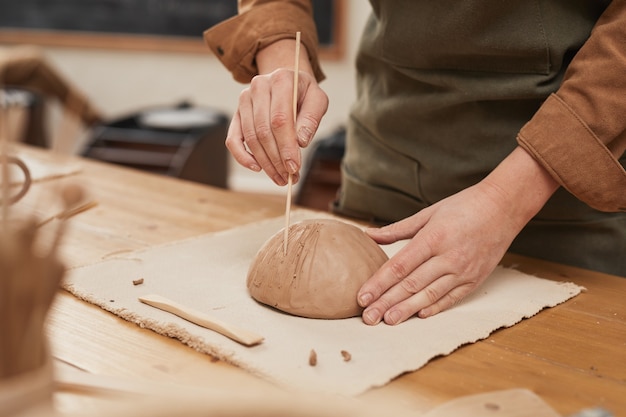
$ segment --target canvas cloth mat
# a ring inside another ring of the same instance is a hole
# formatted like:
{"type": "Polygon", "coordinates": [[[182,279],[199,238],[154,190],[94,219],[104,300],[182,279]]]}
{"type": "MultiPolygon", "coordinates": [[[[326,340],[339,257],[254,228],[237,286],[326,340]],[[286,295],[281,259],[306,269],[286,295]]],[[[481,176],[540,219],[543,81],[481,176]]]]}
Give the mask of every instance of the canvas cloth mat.
{"type": "MultiPolygon", "coordinates": [[[[128,254],[70,270],[64,282],[64,287],[76,296],[141,326],[177,339],[195,349],[236,365],[273,382],[293,388],[356,395],[372,387],[383,385],[404,372],[417,370],[434,357],[449,354],[460,346],[485,338],[496,329],[511,326],[547,307],[555,306],[578,294],[582,288],[571,283],[560,283],[528,275],[512,269],[498,267],[482,286],[457,306],[427,319],[414,318],[396,326],[385,325],[367,326],[358,318],[335,320],[310,319],[292,316],[261,305],[249,296],[246,286],[247,269],[252,259],[264,242],[284,227],[284,217],[276,218],[128,254]],[[232,324],[261,334],[265,339],[261,345],[245,347],[219,334],[195,325],[171,314],[141,303],[137,298],[149,294],[158,294],[232,324]],[[317,365],[313,367],[307,363],[311,349],[317,352],[317,365]],[[348,351],[353,358],[346,363],[341,356],[342,349],[348,351]],[[133,285],[132,280],[144,278],[143,285],[133,285]]],[[[307,218],[332,216],[306,210],[294,210],[291,215],[291,223],[307,218]]],[[[382,248],[390,255],[400,249],[400,243],[382,248]]]]}

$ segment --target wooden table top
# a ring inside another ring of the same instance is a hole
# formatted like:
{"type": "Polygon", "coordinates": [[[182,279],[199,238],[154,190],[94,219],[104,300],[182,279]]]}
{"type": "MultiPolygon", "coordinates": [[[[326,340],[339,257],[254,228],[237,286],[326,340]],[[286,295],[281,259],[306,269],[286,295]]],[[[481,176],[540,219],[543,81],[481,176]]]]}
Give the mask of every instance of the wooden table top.
{"type": "MultiPolygon", "coordinates": [[[[437,358],[418,371],[401,376],[386,385],[363,394],[364,398],[382,398],[391,394],[416,410],[427,410],[450,399],[465,395],[514,388],[530,389],[563,416],[591,407],[602,407],[618,415],[626,412],[626,279],[604,274],[508,254],[502,263],[507,266],[515,265],[522,271],[550,279],[571,281],[587,288],[582,294],[558,306],[546,310],[510,328],[498,330],[486,339],[460,348],[448,356],[437,358]]],[[[114,252],[135,250],[225,229],[284,214],[284,198],[239,193],[76,158],[82,168],[80,173],[62,178],[34,183],[26,197],[12,208],[19,213],[37,212],[42,216],[51,215],[47,202],[62,183],[70,182],[84,185],[97,206],[72,218],[69,231],[63,243],[63,252],[68,266],[76,266],[98,261],[114,252]]],[[[54,357],[94,374],[171,382],[240,387],[265,387],[267,383],[235,367],[199,353],[177,341],[138,327],[60,290],[50,313],[48,328],[54,357]]],[[[100,400],[87,393],[61,391],[54,397],[59,411],[68,413],[91,409],[100,400]]],[[[38,149],[22,148],[24,153],[52,159],[52,154],[38,149]]]]}

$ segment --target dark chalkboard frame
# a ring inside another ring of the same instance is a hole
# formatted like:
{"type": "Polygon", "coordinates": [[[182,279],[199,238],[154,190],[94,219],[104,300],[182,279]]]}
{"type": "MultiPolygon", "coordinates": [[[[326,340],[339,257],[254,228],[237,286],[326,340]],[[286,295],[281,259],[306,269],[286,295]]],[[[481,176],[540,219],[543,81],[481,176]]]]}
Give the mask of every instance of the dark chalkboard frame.
{"type": "MultiPolygon", "coordinates": [[[[15,28],[0,27],[0,44],[28,44],[41,46],[107,49],[118,50],[164,52],[197,53],[206,53],[210,51],[200,36],[195,37],[146,34],[116,33],[88,31],[73,31],[52,29],[15,28]]],[[[344,56],[345,46],[345,0],[332,0],[332,12],[327,16],[316,16],[316,19],[322,19],[325,25],[330,26],[330,39],[322,40],[320,44],[320,55],[322,59],[333,60],[339,60],[344,56]]],[[[204,0],[210,2],[213,0],[204,0]]]]}

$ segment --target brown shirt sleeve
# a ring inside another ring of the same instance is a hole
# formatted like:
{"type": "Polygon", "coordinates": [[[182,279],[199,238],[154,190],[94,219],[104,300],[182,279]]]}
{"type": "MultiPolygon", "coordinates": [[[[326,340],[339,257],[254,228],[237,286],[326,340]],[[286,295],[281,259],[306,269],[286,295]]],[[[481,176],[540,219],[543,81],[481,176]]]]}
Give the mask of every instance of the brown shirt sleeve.
{"type": "Polygon", "coordinates": [[[239,14],[209,29],[204,32],[204,39],[209,47],[231,73],[237,82],[248,83],[258,72],[255,59],[257,52],[272,43],[282,39],[295,38],[296,32],[301,31],[301,42],[307,50],[315,76],[319,82],[325,77],[321,69],[317,52],[318,46],[318,39],[310,0],[238,0],[239,14]]]}
{"type": "Polygon", "coordinates": [[[570,64],[560,89],[548,98],[535,115],[521,130],[518,136],[518,143],[535,157],[563,187],[593,208],[604,211],[626,211],[626,172],[618,160],[626,149],[626,1],[613,1],[595,25],[590,37],[570,64]]]}

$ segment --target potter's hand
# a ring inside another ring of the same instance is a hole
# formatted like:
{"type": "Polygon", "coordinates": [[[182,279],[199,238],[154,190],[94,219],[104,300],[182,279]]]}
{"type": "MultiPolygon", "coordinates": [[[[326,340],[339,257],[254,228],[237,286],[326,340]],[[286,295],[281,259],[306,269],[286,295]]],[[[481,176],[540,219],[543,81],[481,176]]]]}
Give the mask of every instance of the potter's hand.
{"type": "Polygon", "coordinates": [[[410,239],[409,243],[378,270],[362,287],[357,295],[359,303],[364,306],[363,319],[366,324],[376,324],[383,320],[388,324],[398,324],[416,314],[422,318],[434,315],[454,305],[475,289],[493,271],[515,237],[557,188],[556,182],[521,148],[517,148],[491,175],[478,184],[439,202],[406,219],[382,228],[368,230],[368,234],[380,244],[388,244],[399,240],[410,239]]]}
{"type": "MultiPolygon", "coordinates": [[[[294,71],[285,66],[254,77],[249,87],[242,92],[239,98],[238,108],[231,122],[226,139],[226,146],[239,164],[257,172],[263,170],[277,185],[286,185],[289,174],[295,174],[293,179],[296,183],[301,165],[300,147],[306,147],[313,137],[328,106],[328,97],[320,87],[312,73],[305,50],[302,49],[298,79],[297,119],[294,127],[293,112],[293,91],[294,71]]],[[[292,57],[286,57],[295,49],[293,41],[281,41],[270,46],[256,56],[260,68],[280,62],[291,62],[292,57]]]]}

